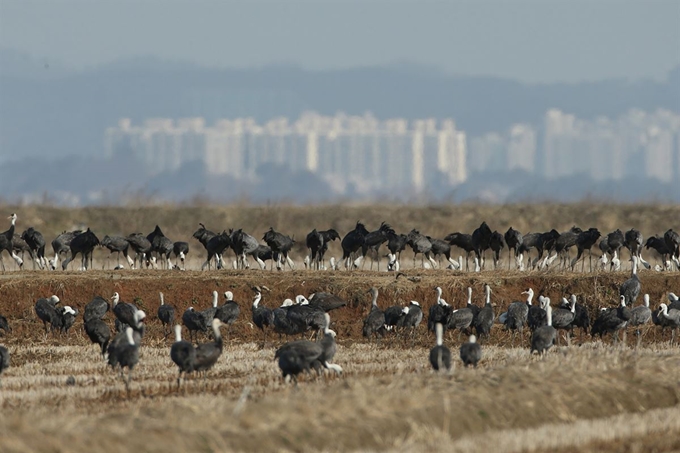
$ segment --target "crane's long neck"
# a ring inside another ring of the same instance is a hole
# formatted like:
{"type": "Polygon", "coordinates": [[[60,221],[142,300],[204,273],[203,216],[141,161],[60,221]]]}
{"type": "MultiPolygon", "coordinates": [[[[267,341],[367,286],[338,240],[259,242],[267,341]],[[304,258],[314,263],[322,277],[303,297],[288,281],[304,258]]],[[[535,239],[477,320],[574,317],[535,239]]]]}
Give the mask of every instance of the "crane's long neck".
{"type": "Polygon", "coordinates": [[[212,304],[213,308],[216,308],[218,303],[218,294],[215,290],[213,293],[213,300],[212,304]]]}
{"type": "Polygon", "coordinates": [[[468,295],[467,304],[470,305],[472,304],[472,289],[470,288],[468,288],[468,295]]]}
{"type": "Polygon", "coordinates": [[[547,324],[548,326],[552,326],[552,309],[549,304],[548,304],[545,309],[546,310],[547,324]]]}
{"type": "Polygon", "coordinates": [[[181,326],[180,325],[176,325],[174,329],[175,331],[175,341],[178,342],[182,341],[181,328],[181,326]]]}
{"type": "Polygon", "coordinates": [[[637,261],[638,261],[636,256],[633,256],[633,263],[631,273],[631,277],[636,277],[637,275],[637,261]]]}
{"type": "Polygon", "coordinates": [[[164,305],[164,297],[163,293],[160,293],[160,299],[161,305],[164,305]]]}
{"type": "Polygon", "coordinates": [[[436,325],[436,345],[438,346],[442,346],[443,344],[443,328],[442,324],[438,323],[436,325]]]}
{"type": "Polygon", "coordinates": [[[378,291],[376,290],[374,290],[372,296],[372,306],[376,308],[378,308],[377,301],[378,295],[378,291]]]}
{"type": "Polygon", "coordinates": [[[527,297],[527,303],[528,305],[532,305],[532,302],[534,294],[533,291],[529,291],[527,297]]]}
{"type": "Polygon", "coordinates": [[[258,308],[258,305],[261,300],[261,293],[257,293],[253,301],[253,308],[258,308]]]}
{"type": "Polygon", "coordinates": [[[133,335],[133,331],[132,327],[128,327],[126,330],[126,336],[128,341],[130,345],[135,345],[135,343],[133,335]]]}
{"type": "Polygon", "coordinates": [[[439,287],[436,288],[437,296],[437,303],[439,304],[441,300],[442,293],[442,289],[439,287]]]}
{"type": "Polygon", "coordinates": [[[490,305],[491,303],[491,298],[490,300],[491,292],[490,288],[488,285],[486,288],[486,305],[490,305]]]}

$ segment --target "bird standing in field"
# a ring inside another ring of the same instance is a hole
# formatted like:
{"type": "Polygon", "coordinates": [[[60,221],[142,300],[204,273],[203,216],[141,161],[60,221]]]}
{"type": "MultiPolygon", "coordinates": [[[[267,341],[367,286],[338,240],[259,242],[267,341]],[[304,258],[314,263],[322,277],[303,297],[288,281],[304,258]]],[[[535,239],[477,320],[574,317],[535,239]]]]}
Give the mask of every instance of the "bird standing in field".
{"type": "MultiPolygon", "coordinates": [[[[10,355],[8,349],[4,346],[0,345],[0,377],[4,371],[4,370],[8,368],[10,364],[10,355]]],[[[2,386],[2,382],[0,379],[0,389],[2,386]]]]}
{"type": "Polygon", "coordinates": [[[159,294],[161,304],[160,305],[157,312],[158,319],[160,320],[163,326],[164,336],[168,335],[167,334],[167,328],[173,324],[175,320],[175,311],[174,307],[170,305],[166,305],[164,301],[164,295],[161,291],[159,294]]]}
{"type": "Polygon", "coordinates": [[[179,390],[181,382],[182,374],[187,374],[193,372],[196,360],[196,350],[190,342],[182,340],[181,331],[181,325],[174,325],[175,337],[175,341],[171,347],[170,354],[172,361],[178,366],[179,372],[177,380],[177,386],[179,390]]]}
{"type": "Polygon", "coordinates": [[[478,363],[482,357],[482,350],[480,345],[476,341],[476,337],[473,335],[471,335],[468,342],[461,345],[460,350],[460,357],[463,362],[465,367],[472,365],[476,368],[478,363]]]}
{"type": "Polygon", "coordinates": [[[203,371],[206,372],[214,366],[222,352],[223,346],[223,341],[219,329],[221,325],[221,321],[216,318],[212,320],[212,327],[214,339],[215,341],[201,344],[196,347],[196,357],[194,366],[194,370],[199,372],[203,371]]]}
{"type": "Polygon", "coordinates": [[[546,325],[537,328],[533,333],[531,339],[531,347],[530,351],[532,354],[535,350],[540,354],[544,354],[547,350],[555,344],[556,336],[556,331],[552,324],[552,310],[549,299],[545,299],[544,307],[546,314],[546,325]]]}
{"type": "Polygon", "coordinates": [[[226,291],[224,294],[226,300],[224,304],[218,308],[215,314],[214,318],[220,319],[221,323],[227,326],[227,338],[229,338],[229,334],[232,324],[238,319],[240,312],[240,308],[237,302],[233,301],[233,293],[230,291],[226,291]]]}
{"type": "Polygon", "coordinates": [[[443,343],[443,325],[440,323],[436,323],[435,327],[436,339],[436,345],[431,349],[429,357],[430,363],[432,367],[435,371],[445,370],[449,371],[451,367],[451,354],[449,349],[443,343]]]}
{"type": "Polygon", "coordinates": [[[261,292],[258,288],[254,297],[252,307],[252,322],[263,332],[263,339],[262,348],[265,348],[266,338],[266,329],[272,327],[274,324],[274,315],[271,309],[263,306],[259,306],[262,296],[261,292]]]}
{"type": "Polygon", "coordinates": [[[383,333],[385,322],[385,313],[377,306],[378,289],[373,286],[370,290],[372,297],[372,304],[370,313],[364,321],[362,332],[363,336],[369,338],[374,335],[376,336],[383,333]]]}

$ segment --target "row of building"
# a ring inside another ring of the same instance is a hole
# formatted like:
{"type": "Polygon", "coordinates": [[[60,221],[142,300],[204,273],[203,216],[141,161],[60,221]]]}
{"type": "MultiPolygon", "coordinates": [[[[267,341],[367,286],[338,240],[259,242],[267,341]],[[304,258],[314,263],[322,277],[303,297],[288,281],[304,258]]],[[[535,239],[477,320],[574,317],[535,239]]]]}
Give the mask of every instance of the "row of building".
{"type": "Polygon", "coordinates": [[[491,133],[470,139],[468,159],[469,169],[473,172],[500,172],[520,170],[538,174],[549,180],[577,175],[585,175],[596,181],[619,180],[630,177],[655,179],[662,182],[670,182],[680,177],[680,114],[661,109],[652,113],[636,110],[632,110],[614,120],[604,117],[599,117],[591,121],[580,119],[556,109],[552,109],[545,113],[543,128],[538,129],[528,124],[517,124],[504,133],[491,133]]]}
{"type": "Polygon", "coordinates": [[[145,163],[151,174],[175,171],[188,162],[198,160],[204,162],[208,172],[214,175],[224,175],[239,179],[256,179],[261,164],[275,164],[288,167],[290,171],[309,171],[324,179],[338,195],[344,193],[350,184],[358,193],[425,190],[431,178],[443,179],[447,185],[458,185],[466,180],[466,138],[464,132],[457,130],[453,120],[438,121],[431,119],[411,122],[401,119],[380,121],[371,115],[355,116],[337,115],[332,118],[308,112],[291,125],[286,118],[275,119],[261,126],[251,119],[220,120],[208,127],[202,118],[181,119],[176,121],[169,119],[149,119],[139,126],[133,126],[128,118],[120,120],[118,126],[106,131],[105,145],[106,153],[110,157],[121,151],[131,152],[141,161],[145,163]]]}
{"type": "Polygon", "coordinates": [[[588,122],[554,109],[545,114],[543,127],[537,128],[529,124],[516,124],[503,133],[491,133],[468,140],[452,119],[441,120],[427,119],[411,121],[400,119],[379,120],[370,114],[360,116],[336,115],[332,117],[307,112],[292,124],[284,117],[260,125],[248,118],[221,120],[208,127],[202,118],[173,119],[149,119],[140,125],[133,125],[129,119],[122,119],[105,133],[105,150],[110,158],[121,152],[131,152],[144,164],[151,175],[176,171],[189,162],[202,161],[208,173],[246,180],[258,180],[261,165],[274,164],[293,172],[308,171],[325,180],[336,194],[345,194],[350,186],[355,193],[387,193],[422,192],[435,185],[455,186],[466,181],[470,173],[495,173],[519,170],[551,179],[585,174],[595,180],[619,180],[632,175],[654,178],[666,183],[680,176],[680,115],[662,110],[652,113],[633,110],[615,120],[601,117],[588,122]]]}

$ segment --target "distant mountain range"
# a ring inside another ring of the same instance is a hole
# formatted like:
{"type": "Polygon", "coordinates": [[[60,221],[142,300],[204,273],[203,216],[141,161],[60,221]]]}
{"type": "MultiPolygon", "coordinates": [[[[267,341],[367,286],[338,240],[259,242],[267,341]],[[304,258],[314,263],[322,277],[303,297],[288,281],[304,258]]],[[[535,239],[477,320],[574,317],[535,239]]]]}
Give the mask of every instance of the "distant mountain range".
{"type": "Polygon", "coordinates": [[[458,126],[472,136],[491,131],[502,131],[518,121],[540,124],[547,109],[555,107],[584,119],[601,115],[616,117],[633,107],[649,111],[663,108],[680,112],[680,67],[673,69],[665,82],[613,80],[572,84],[529,85],[510,80],[491,77],[452,76],[430,68],[405,65],[326,71],[308,71],[292,66],[272,66],[249,69],[213,69],[180,62],[166,62],[151,57],[120,61],[82,72],[71,71],[55,62],[38,61],[23,54],[0,49],[0,158],[5,160],[28,156],[44,159],[75,155],[96,157],[102,154],[104,130],[126,116],[138,123],[149,117],[180,117],[203,116],[210,123],[216,119],[250,116],[261,122],[282,115],[295,120],[303,111],[311,110],[330,115],[340,111],[350,114],[361,114],[370,111],[379,118],[400,117],[410,119],[430,117],[455,119],[458,126]]]}

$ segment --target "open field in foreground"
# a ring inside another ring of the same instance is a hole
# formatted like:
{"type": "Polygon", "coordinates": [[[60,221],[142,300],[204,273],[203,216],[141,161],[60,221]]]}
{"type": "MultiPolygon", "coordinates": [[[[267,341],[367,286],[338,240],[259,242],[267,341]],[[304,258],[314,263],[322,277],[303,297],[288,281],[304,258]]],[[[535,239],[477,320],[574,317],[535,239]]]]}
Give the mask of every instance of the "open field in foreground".
{"type": "MultiPolygon", "coordinates": [[[[379,345],[366,343],[360,336],[361,322],[369,307],[368,287],[379,287],[381,307],[421,300],[425,313],[434,300],[434,285],[442,286],[445,299],[458,308],[465,303],[464,288],[474,288],[473,303],[481,304],[483,283],[491,284],[497,315],[528,286],[554,300],[575,292],[593,313],[600,306],[615,306],[618,286],[629,273],[582,274],[494,272],[470,274],[436,271],[409,271],[407,276],[421,279],[417,282],[371,272],[334,273],[301,271],[280,273],[254,270],[243,272],[176,272],[142,271],[67,273],[13,272],[0,275],[0,313],[7,316],[15,331],[0,338],[12,353],[12,366],[3,374],[0,392],[0,451],[19,452],[52,451],[84,452],[99,451],[296,451],[401,451],[405,452],[454,451],[477,452],[500,451],[678,451],[680,442],[680,348],[668,344],[669,335],[651,327],[645,330],[642,347],[615,345],[608,340],[575,339],[572,346],[554,347],[545,358],[530,355],[527,347],[511,347],[511,337],[497,324],[484,348],[484,357],[478,369],[463,369],[458,361],[450,375],[432,375],[426,358],[433,341],[422,324],[414,341],[387,336],[379,345]],[[349,306],[332,313],[332,328],[338,332],[339,349],[334,362],[343,367],[343,376],[303,377],[297,389],[283,383],[273,356],[279,339],[272,335],[262,350],[259,331],[250,326],[251,284],[269,286],[262,303],[273,308],[285,298],[326,289],[347,299],[349,306]],[[104,365],[95,345],[89,345],[83,332],[81,316],[68,336],[45,335],[32,309],[36,298],[56,293],[65,303],[81,310],[94,295],[108,296],[117,290],[125,301],[134,301],[149,314],[148,330],[128,396],[120,377],[104,365]],[[169,359],[170,339],[164,339],[155,315],[160,290],[180,314],[189,304],[206,309],[212,290],[232,290],[241,307],[241,317],[230,333],[222,357],[206,379],[191,377],[179,393],[175,388],[176,368],[169,359]],[[66,385],[71,375],[76,385],[66,385]]],[[[653,309],[672,291],[679,292],[680,275],[641,271],[643,290],[651,295],[653,309]]],[[[445,339],[457,358],[457,333],[445,339]]]]}

